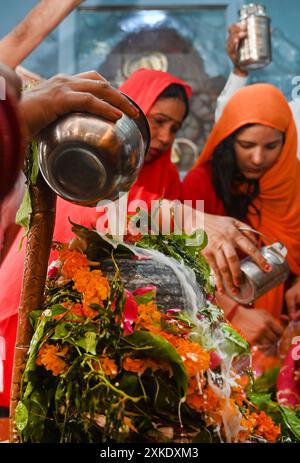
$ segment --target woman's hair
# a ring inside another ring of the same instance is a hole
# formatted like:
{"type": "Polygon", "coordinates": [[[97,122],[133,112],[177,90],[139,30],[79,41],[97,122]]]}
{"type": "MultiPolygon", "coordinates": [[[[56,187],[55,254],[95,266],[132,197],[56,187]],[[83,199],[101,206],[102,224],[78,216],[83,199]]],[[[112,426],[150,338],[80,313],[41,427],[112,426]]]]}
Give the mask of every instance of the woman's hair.
{"type": "Polygon", "coordinates": [[[186,110],[184,116],[185,119],[189,112],[189,102],[187,94],[183,86],[179,84],[175,84],[171,84],[167,87],[165,89],[159,96],[157,100],[169,98],[176,98],[180,100],[185,104],[186,110]]]}
{"type": "Polygon", "coordinates": [[[254,206],[253,202],[254,198],[258,196],[259,192],[259,180],[247,180],[240,172],[237,164],[234,146],[234,141],[237,134],[244,129],[255,124],[247,124],[236,131],[225,139],[215,148],[212,159],[212,180],[217,196],[222,200],[227,214],[240,220],[245,220],[248,212],[256,214],[260,216],[259,210],[254,206]],[[242,184],[244,188],[239,188],[242,184]]]}

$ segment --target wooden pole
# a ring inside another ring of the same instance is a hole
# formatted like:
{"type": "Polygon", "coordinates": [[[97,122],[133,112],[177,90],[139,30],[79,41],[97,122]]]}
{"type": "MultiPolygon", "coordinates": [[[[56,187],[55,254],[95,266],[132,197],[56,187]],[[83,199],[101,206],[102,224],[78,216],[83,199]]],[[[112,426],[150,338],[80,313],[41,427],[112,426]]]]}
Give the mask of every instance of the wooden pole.
{"type": "Polygon", "coordinates": [[[80,4],[84,0],[41,0],[16,27],[0,41],[0,61],[6,64],[13,69],[23,61],[44,39],[68,14],[80,4]]]}
{"type": "Polygon", "coordinates": [[[10,410],[10,442],[19,442],[19,438],[15,423],[15,410],[19,399],[21,378],[25,367],[26,360],[26,356],[32,335],[32,332],[29,319],[29,315],[32,310],[40,309],[42,303],[48,263],[53,235],[55,216],[56,194],[47,186],[40,173],[36,185],[32,187],[33,214],[27,241],[23,281],[19,311],[19,317],[13,369],[12,380],[10,410]]]}

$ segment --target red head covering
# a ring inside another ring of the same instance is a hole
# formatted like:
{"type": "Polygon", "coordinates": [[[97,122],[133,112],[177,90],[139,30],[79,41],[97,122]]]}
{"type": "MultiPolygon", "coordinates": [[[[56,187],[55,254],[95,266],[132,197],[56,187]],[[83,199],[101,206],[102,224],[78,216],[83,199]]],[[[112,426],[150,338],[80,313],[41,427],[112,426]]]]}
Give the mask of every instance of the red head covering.
{"type": "MultiPolygon", "coordinates": [[[[248,214],[247,219],[250,225],[264,234],[274,241],[280,241],[288,248],[287,260],[293,273],[300,275],[300,163],[297,157],[297,134],[293,116],[284,95],[275,87],[269,84],[256,84],[244,88],[236,92],[227,104],[221,117],[214,127],[210,135],[202,153],[194,169],[196,169],[211,160],[215,149],[223,140],[243,126],[250,123],[268,126],[285,133],[285,140],[284,145],[277,161],[260,179],[259,184],[260,191],[258,197],[254,199],[254,204],[260,212],[260,218],[253,214],[248,214]]],[[[270,311],[276,318],[281,313],[283,299],[283,287],[279,286],[255,302],[256,306],[270,311]]],[[[186,188],[196,189],[198,185],[189,183],[186,188]]]]}
{"type": "Polygon", "coordinates": [[[166,72],[142,68],[133,73],[118,89],[127,95],[137,103],[146,115],[147,115],[149,111],[161,93],[172,84],[177,84],[181,86],[185,89],[188,98],[190,98],[192,94],[191,87],[185,82],[166,72]]]}
{"type": "MultiPolygon", "coordinates": [[[[132,187],[129,194],[129,202],[134,199],[143,199],[150,206],[150,200],[165,198],[168,199],[181,199],[181,183],[176,168],[170,159],[171,153],[171,148],[158,158],[144,165],[135,184],[132,187]]],[[[192,94],[191,88],[188,84],[166,72],[146,69],[142,68],[133,73],[119,88],[124,93],[136,102],[147,115],[153,105],[163,91],[172,84],[177,84],[183,87],[189,99],[192,94]]]]}

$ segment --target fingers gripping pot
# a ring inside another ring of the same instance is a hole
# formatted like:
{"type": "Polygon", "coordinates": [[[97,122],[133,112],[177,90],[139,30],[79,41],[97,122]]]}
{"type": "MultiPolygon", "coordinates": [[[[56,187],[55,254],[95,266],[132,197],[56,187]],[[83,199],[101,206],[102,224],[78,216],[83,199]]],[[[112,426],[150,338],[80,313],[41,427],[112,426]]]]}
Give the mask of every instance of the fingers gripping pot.
{"type": "Polygon", "coordinates": [[[146,117],[139,107],[140,112],[137,119],[133,119],[125,114],[116,122],[112,122],[100,117],[85,113],[73,113],[66,115],[41,132],[39,143],[39,164],[42,175],[50,187],[62,198],[79,205],[92,207],[97,205],[100,200],[116,200],[120,193],[128,191],[136,179],[141,169],[150,141],[150,131],[146,117]]]}
{"type": "MultiPolygon", "coordinates": [[[[237,302],[245,305],[249,304],[276,286],[286,281],[289,274],[289,267],[286,258],[287,250],[280,242],[276,242],[268,246],[264,246],[259,250],[263,256],[273,269],[269,272],[265,272],[249,257],[248,257],[241,261],[240,266],[243,280],[238,290],[238,294],[236,295],[232,293],[230,289],[226,286],[226,291],[229,296],[237,302]]],[[[252,232],[260,233],[251,229],[252,232]]]]}

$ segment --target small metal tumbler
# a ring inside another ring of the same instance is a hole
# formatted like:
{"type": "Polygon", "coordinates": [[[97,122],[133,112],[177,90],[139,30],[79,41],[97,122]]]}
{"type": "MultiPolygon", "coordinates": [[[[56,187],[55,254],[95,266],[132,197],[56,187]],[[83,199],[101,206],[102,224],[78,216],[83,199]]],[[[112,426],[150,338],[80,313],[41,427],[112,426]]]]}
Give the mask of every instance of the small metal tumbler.
{"type": "Polygon", "coordinates": [[[265,272],[249,257],[242,260],[240,266],[243,278],[242,283],[238,289],[239,291],[237,295],[232,294],[231,290],[226,286],[226,291],[229,296],[236,301],[244,305],[248,305],[261,296],[278,285],[286,281],[289,274],[289,267],[285,258],[287,253],[287,250],[279,241],[268,246],[264,246],[259,250],[267,262],[271,265],[272,269],[270,272],[265,272]]]}
{"type": "Polygon", "coordinates": [[[238,49],[239,59],[239,67],[246,70],[253,70],[262,68],[268,65],[272,60],[272,58],[270,20],[266,13],[265,7],[263,5],[251,3],[243,6],[240,10],[240,22],[246,25],[247,33],[247,37],[242,40],[238,49]]]}

